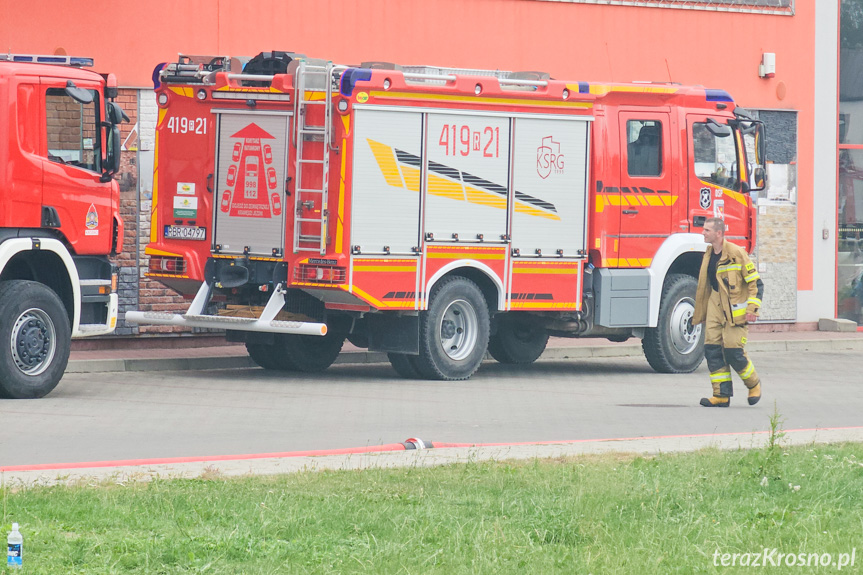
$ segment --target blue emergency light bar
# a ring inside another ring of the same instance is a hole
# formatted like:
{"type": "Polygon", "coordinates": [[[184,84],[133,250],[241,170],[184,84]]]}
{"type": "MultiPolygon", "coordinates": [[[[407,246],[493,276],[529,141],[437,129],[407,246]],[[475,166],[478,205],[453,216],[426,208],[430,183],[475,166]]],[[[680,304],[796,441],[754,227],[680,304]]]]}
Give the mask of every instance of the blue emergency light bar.
{"type": "Polygon", "coordinates": [[[0,61],[18,62],[25,63],[35,63],[61,65],[80,67],[94,67],[94,58],[64,56],[60,55],[39,55],[17,54],[0,54],[0,61]]]}

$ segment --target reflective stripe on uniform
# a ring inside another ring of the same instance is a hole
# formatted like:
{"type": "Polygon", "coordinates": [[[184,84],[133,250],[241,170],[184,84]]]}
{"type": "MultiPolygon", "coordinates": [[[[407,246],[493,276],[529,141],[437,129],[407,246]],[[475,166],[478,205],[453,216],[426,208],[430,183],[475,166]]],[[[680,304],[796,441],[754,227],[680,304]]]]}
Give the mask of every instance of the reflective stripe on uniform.
{"type": "Polygon", "coordinates": [[[722,273],[730,271],[740,270],[742,269],[740,264],[730,264],[726,265],[717,267],[717,272],[722,273]]]}
{"type": "Polygon", "coordinates": [[[731,305],[732,311],[732,316],[737,317],[745,314],[748,305],[745,301],[744,303],[734,304],[731,305]]]}
{"type": "Polygon", "coordinates": [[[747,300],[747,304],[752,304],[758,307],[761,307],[762,303],[761,299],[754,297],[752,297],[747,300]]]}
{"type": "Polygon", "coordinates": [[[753,363],[752,363],[750,359],[745,369],[739,373],[740,377],[745,380],[752,376],[755,370],[753,363]]]}
{"type": "Polygon", "coordinates": [[[710,379],[712,383],[720,383],[726,381],[731,381],[731,372],[717,372],[710,374],[710,379]]]}
{"type": "Polygon", "coordinates": [[[760,279],[760,275],[758,272],[754,272],[744,277],[744,281],[747,283],[751,283],[753,281],[760,279]]]}

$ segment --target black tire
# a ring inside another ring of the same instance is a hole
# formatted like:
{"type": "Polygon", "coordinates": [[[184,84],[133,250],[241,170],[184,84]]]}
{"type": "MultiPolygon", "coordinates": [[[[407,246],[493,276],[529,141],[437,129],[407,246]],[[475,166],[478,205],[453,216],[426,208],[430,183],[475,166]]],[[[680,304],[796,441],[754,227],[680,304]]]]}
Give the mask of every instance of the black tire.
{"type": "Polygon", "coordinates": [[[415,366],[424,378],[439,380],[462,380],[470,378],[479,367],[485,355],[489,336],[489,314],[486,302],[479,287],[473,282],[458,275],[443,280],[433,289],[428,310],[420,313],[420,354],[415,361],[415,366]]]}
{"type": "Polygon", "coordinates": [[[544,328],[533,323],[527,319],[508,314],[500,317],[497,333],[489,338],[488,349],[490,355],[497,361],[504,364],[529,364],[535,362],[545,350],[549,337],[547,332],[544,328]]]}
{"type": "Polygon", "coordinates": [[[254,344],[246,343],[246,348],[252,360],[261,367],[268,370],[282,370],[277,361],[277,356],[276,346],[272,344],[254,344]]]}
{"type": "Polygon", "coordinates": [[[0,397],[15,399],[30,399],[43,397],[53,390],[62,378],[68,362],[70,350],[71,330],[68,315],[58,295],[45,285],[33,281],[13,280],[0,283],[0,397]]]}
{"type": "Polygon", "coordinates": [[[392,366],[398,375],[406,379],[418,379],[422,376],[416,366],[416,362],[417,356],[413,356],[404,354],[388,353],[387,356],[392,366]]]}
{"type": "Polygon", "coordinates": [[[329,332],[324,336],[318,336],[287,334],[277,336],[275,347],[277,352],[275,358],[279,369],[286,370],[293,370],[310,373],[324,371],[337,359],[345,340],[345,335],[341,333],[329,332]]]}
{"type": "Polygon", "coordinates": [[[702,326],[691,326],[691,318],[694,310],[697,282],[692,276],[681,274],[672,274],[666,278],[661,299],[658,324],[656,328],[648,328],[642,341],[643,352],[650,366],[659,373],[689,373],[698,368],[704,357],[704,336],[702,326]]]}

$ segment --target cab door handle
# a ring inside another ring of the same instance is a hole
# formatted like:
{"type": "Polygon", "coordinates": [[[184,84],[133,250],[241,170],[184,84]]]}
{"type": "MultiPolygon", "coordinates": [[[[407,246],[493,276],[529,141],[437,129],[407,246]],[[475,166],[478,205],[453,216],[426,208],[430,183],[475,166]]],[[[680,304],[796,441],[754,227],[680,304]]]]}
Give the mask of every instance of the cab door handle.
{"type": "Polygon", "coordinates": [[[626,209],[625,209],[621,212],[624,214],[637,214],[639,213],[638,210],[626,209]]]}

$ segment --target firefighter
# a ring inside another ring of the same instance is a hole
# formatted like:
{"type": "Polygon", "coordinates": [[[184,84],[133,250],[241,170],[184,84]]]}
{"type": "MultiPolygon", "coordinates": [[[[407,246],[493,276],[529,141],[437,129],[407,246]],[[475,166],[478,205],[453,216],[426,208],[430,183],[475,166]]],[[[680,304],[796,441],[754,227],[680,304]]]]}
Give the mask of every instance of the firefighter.
{"type": "Polygon", "coordinates": [[[713,217],[705,221],[703,231],[704,239],[708,246],[700,269],[694,313],[692,319],[692,325],[705,324],[705,354],[713,390],[712,397],[701,399],[700,404],[705,407],[729,407],[732,394],[731,366],[737,372],[748,389],[748,404],[755,405],[761,399],[761,386],[759,377],[744,350],[748,335],[748,324],[756,321],[763,292],[763,283],[754,265],[742,248],[725,240],[725,223],[721,218],[713,217]]]}

